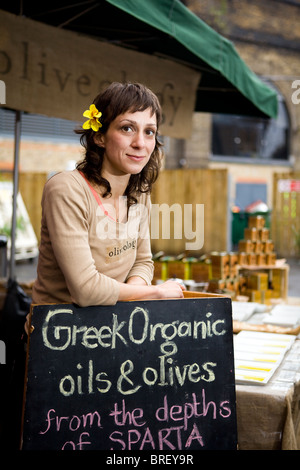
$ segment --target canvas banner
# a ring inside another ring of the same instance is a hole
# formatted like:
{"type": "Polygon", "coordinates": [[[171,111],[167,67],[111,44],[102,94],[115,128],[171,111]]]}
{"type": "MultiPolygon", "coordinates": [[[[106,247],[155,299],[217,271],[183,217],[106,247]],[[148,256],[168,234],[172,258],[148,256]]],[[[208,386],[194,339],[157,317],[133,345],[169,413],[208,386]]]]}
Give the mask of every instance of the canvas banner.
{"type": "Polygon", "coordinates": [[[114,81],[138,81],[150,87],[159,97],[163,110],[162,134],[180,138],[187,138],[191,135],[192,115],[194,110],[197,88],[201,75],[193,70],[172,61],[126,49],[81,35],[10,14],[0,10],[0,78],[6,85],[6,106],[13,109],[84,122],[82,114],[89,106],[97,94],[110,83],[114,81]]]}

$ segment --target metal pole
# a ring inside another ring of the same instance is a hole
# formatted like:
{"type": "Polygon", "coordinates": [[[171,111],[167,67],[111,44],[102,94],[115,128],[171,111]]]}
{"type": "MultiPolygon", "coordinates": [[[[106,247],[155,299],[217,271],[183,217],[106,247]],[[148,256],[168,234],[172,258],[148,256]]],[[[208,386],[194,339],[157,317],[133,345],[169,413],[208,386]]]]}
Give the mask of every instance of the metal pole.
{"type": "Polygon", "coordinates": [[[17,198],[19,183],[19,153],[20,147],[21,125],[21,112],[16,110],[15,121],[15,136],[14,159],[13,182],[12,214],[11,235],[11,244],[9,278],[11,279],[15,279],[15,251],[16,231],[17,209],[17,198]]]}

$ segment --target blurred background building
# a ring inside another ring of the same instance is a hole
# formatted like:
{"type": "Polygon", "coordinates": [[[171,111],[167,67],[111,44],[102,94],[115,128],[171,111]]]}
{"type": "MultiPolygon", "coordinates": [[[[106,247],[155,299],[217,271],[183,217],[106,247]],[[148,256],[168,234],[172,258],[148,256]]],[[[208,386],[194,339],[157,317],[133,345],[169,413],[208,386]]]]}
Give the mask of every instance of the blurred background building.
{"type": "MultiPolygon", "coordinates": [[[[257,200],[265,203],[273,215],[272,224],[273,235],[278,252],[284,256],[299,255],[299,190],[282,191],[281,178],[291,181],[297,180],[300,169],[300,93],[299,71],[300,67],[300,0],[206,0],[186,0],[182,3],[209,25],[232,42],[240,55],[254,72],[278,92],[279,110],[277,119],[266,119],[220,114],[194,113],[192,137],[188,140],[163,137],[166,156],[164,166],[166,170],[215,170],[214,176],[225,170],[227,181],[225,190],[229,209],[225,241],[214,245],[217,250],[231,248],[232,236],[232,210],[243,211],[257,200]],[[279,233],[275,226],[282,227],[282,213],[289,216],[285,223],[286,229],[285,234],[279,233]],[[287,246],[285,241],[293,237],[292,245],[287,246]]],[[[27,176],[27,182],[30,174],[47,175],[73,166],[82,157],[82,150],[73,131],[79,123],[38,115],[24,114],[22,118],[22,134],[20,154],[20,171],[27,176]]],[[[0,108],[0,170],[7,171],[11,170],[14,147],[14,111],[0,108]]],[[[39,213],[33,214],[34,210],[29,206],[28,211],[33,222],[37,237],[39,237],[39,213]]],[[[212,203],[217,215],[218,198],[212,203]]],[[[28,201],[29,196],[23,195],[26,205],[33,206],[28,201]]],[[[24,183],[22,193],[27,191],[24,183]]],[[[42,185],[45,177],[41,175],[42,185]]]]}

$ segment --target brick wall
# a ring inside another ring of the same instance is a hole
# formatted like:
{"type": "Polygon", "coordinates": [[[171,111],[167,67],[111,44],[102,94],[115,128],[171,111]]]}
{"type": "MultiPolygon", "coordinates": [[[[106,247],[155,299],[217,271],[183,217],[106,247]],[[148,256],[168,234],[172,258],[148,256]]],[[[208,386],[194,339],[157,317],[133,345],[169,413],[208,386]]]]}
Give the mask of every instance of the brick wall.
{"type": "MultiPolygon", "coordinates": [[[[20,170],[27,172],[45,172],[47,173],[64,170],[67,166],[69,161],[73,160],[77,161],[81,159],[81,152],[82,152],[80,144],[64,143],[60,143],[41,141],[21,140],[20,147],[20,170]]],[[[12,166],[14,158],[14,143],[12,139],[0,139],[0,168],[12,166]]]]}
{"type": "Polygon", "coordinates": [[[275,0],[187,0],[185,5],[208,24],[220,33],[233,42],[239,54],[256,74],[270,79],[283,95],[291,117],[291,153],[294,157],[293,166],[295,170],[300,170],[300,104],[294,104],[291,99],[293,91],[292,86],[293,81],[300,78],[300,1],[275,0]]]}

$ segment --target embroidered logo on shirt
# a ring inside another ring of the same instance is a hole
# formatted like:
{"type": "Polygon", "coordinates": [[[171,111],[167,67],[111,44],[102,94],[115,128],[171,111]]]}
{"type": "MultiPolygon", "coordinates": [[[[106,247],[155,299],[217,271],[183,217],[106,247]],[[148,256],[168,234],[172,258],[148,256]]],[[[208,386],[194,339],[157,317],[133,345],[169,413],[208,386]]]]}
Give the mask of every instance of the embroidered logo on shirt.
{"type": "Polygon", "coordinates": [[[107,246],[106,253],[106,261],[109,262],[118,258],[128,255],[132,253],[133,252],[131,251],[136,249],[136,240],[127,240],[125,243],[108,247],[107,246]]]}

